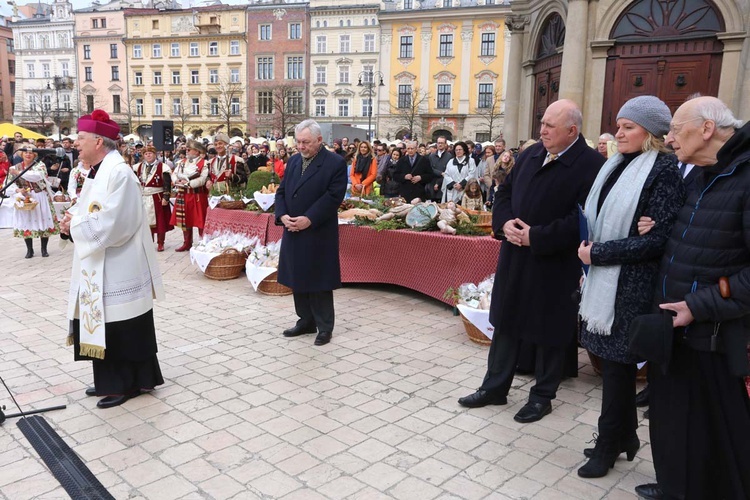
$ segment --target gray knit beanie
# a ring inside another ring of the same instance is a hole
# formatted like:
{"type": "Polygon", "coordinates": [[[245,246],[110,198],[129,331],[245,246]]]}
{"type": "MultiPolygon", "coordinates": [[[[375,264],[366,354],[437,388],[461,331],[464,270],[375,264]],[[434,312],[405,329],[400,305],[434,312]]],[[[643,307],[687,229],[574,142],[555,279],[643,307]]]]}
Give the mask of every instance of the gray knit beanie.
{"type": "Polygon", "coordinates": [[[627,101],[620,110],[617,116],[617,120],[624,118],[633,121],[645,129],[658,138],[662,137],[668,133],[672,116],[669,107],[657,97],[648,95],[633,98],[627,101]]]}

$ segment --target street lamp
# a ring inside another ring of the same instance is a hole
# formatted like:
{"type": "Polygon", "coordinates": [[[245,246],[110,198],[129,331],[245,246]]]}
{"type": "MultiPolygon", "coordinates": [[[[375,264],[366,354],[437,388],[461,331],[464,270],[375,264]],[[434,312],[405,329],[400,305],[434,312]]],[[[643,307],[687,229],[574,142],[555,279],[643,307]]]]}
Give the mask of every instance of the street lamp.
{"type": "Polygon", "coordinates": [[[384,86],[383,75],[381,71],[374,71],[370,69],[359,73],[358,78],[358,86],[367,88],[369,98],[368,115],[368,140],[372,141],[372,131],[371,126],[373,106],[373,89],[376,85],[375,80],[376,76],[379,80],[377,86],[381,87],[384,86]]]}
{"type": "Polygon", "coordinates": [[[47,89],[54,89],[56,96],[56,123],[58,130],[58,140],[61,140],[61,134],[60,107],[59,94],[60,90],[68,90],[73,89],[72,78],[68,76],[54,76],[52,82],[47,82],[47,89]]]}

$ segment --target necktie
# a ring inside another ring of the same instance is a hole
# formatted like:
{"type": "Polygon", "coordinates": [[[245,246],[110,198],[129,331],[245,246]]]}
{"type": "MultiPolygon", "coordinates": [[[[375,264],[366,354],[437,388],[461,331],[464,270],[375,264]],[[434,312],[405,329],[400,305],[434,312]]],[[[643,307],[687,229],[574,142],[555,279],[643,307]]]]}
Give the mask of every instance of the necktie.
{"type": "Polygon", "coordinates": [[[684,178],[686,174],[686,170],[687,164],[683,162],[679,162],[680,166],[679,167],[680,173],[682,178],[684,178]]]}
{"type": "Polygon", "coordinates": [[[543,166],[544,166],[558,158],[558,154],[548,153],[543,164],[543,166]]]}
{"type": "Polygon", "coordinates": [[[413,156],[408,157],[410,158],[410,165],[413,167],[415,159],[415,157],[413,156]]]}

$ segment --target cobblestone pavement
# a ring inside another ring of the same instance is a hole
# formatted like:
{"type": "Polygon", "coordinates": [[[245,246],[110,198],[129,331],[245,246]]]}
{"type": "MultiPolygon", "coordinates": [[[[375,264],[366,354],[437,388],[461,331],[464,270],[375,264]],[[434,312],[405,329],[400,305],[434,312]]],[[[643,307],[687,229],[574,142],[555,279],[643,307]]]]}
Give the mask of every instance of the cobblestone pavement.
{"type": "MultiPolygon", "coordinates": [[[[167,301],[155,307],[160,362],[167,383],[152,394],[140,396],[115,409],[97,410],[96,399],[84,396],[84,389],[93,382],[89,362],[73,362],[71,348],[65,346],[65,312],[72,248],[59,249],[57,237],[50,241],[51,258],[39,258],[39,240],[35,241],[37,256],[26,261],[24,242],[0,229],[2,275],[0,329],[0,373],[25,410],[67,403],[67,409],[43,415],[116,498],[180,499],[271,498],[296,499],[504,499],[634,498],[633,487],[654,478],[646,420],[637,431],[644,444],[633,463],[620,458],[606,478],[584,481],[575,472],[583,462],[582,449],[594,431],[600,403],[600,383],[582,352],[579,378],[563,382],[551,415],[534,424],[520,425],[511,418],[525,402],[531,379],[517,376],[506,405],[466,411],[455,400],[475,390],[485,371],[487,350],[468,341],[459,318],[441,303],[401,288],[381,286],[348,286],[334,293],[338,320],[332,344],[314,348],[312,335],[286,340],[279,333],[294,323],[292,297],[270,297],[255,293],[245,278],[225,282],[209,281],[190,265],[188,256],[172,251],[179,244],[176,230],[167,237],[167,251],[158,255],[168,292],[167,301]]],[[[11,418],[0,429],[0,497],[11,500],[68,498],[11,418]]],[[[15,411],[5,389],[0,387],[0,403],[15,411]]]]}

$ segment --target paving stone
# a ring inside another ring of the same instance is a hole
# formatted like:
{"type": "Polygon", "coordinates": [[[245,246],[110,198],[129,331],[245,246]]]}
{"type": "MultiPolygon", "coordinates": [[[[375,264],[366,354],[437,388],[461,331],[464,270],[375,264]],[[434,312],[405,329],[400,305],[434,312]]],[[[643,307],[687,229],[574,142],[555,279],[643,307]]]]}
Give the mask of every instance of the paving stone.
{"type": "MultiPolygon", "coordinates": [[[[51,258],[19,261],[25,244],[0,228],[5,248],[0,254],[0,266],[13,267],[16,279],[0,287],[0,297],[6,304],[0,317],[0,374],[25,406],[35,407],[66,403],[68,408],[45,416],[116,498],[149,499],[228,499],[281,498],[289,500],[348,499],[418,499],[633,498],[635,485],[655,481],[646,421],[641,420],[638,432],[643,444],[633,463],[620,459],[605,478],[584,481],[574,473],[584,461],[582,451],[595,429],[601,403],[601,379],[593,374],[585,351],[579,351],[580,376],[562,383],[551,415],[527,426],[513,421],[513,416],[526,401],[534,379],[522,375],[514,380],[507,405],[466,410],[455,401],[475,389],[487,369],[487,350],[469,342],[459,319],[443,304],[402,288],[380,285],[348,285],[336,291],[337,329],[333,342],[322,349],[312,346],[312,337],[285,340],[279,333],[294,322],[292,297],[269,297],[254,293],[244,278],[219,282],[205,279],[185,255],[170,251],[182,241],[176,230],[167,235],[167,251],[158,255],[169,300],[155,305],[159,358],[166,383],[155,391],[108,410],[96,409],[96,400],[82,393],[92,383],[91,363],[72,361],[71,351],[60,342],[66,331],[65,306],[72,247],[53,249],[51,258]],[[205,297],[224,297],[227,302],[206,309],[205,297]]],[[[32,498],[57,500],[67,496],[16,427],[6,424],[0,436],[0,499],[32,498]]]]}

